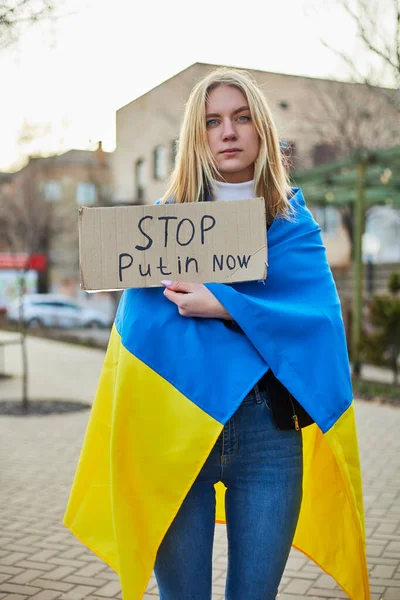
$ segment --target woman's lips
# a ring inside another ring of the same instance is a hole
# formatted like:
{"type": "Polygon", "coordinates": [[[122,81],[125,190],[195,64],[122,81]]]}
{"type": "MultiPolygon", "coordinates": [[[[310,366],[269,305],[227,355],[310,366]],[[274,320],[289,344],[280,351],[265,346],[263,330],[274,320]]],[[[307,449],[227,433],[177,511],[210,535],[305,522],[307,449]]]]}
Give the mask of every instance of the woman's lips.
{"type": "Polygon", "coordinates": [[[225,156],[232,156],[237,154],[242,151],[238,149],[231,149],[223,151],[222,150],[222,154],[225,156]]]}

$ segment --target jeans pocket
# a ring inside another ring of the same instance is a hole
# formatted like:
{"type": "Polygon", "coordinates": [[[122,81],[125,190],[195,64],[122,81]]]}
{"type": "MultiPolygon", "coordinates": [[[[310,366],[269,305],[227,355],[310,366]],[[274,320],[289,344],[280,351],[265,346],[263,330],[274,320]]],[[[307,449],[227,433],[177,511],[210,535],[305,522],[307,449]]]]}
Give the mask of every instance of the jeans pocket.
{"type": "Polygon", "coordinates": [[[267,393],[265,391],[263,394],[264,399],[264,403],[269,412],[271,412],[271,407],[270,400],[267,393]]]}

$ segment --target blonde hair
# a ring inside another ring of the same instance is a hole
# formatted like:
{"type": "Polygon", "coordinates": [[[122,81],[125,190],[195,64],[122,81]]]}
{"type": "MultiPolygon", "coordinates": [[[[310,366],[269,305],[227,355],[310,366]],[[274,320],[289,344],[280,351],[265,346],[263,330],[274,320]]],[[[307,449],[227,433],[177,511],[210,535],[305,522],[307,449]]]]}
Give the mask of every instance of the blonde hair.
{"type": "Polygon", "coordinates": [[[255,80],[248,72],[237,69],[221,67],[208,74],[195,85],[188,100],[181,128],[175,166],[171,176],[170,184],[163,197],[162,202],[166,202],[172,197],[177,203],[202,201],[206,193],[210,193],[212,181],[219,175],[215,160],[211,153],[208,143],[206,125],[206,103],[211,90],[221,85],[233,86],[241,90],[247,99],[251,116],[260,139],[260,150],[255,164],[254,177],[256,195],[265,198],[267,219],[269,221],[278,216],[288,217],[290,210],[291,189],[287,173],[283,163],[277,131],[266,98],[255,80]]]}

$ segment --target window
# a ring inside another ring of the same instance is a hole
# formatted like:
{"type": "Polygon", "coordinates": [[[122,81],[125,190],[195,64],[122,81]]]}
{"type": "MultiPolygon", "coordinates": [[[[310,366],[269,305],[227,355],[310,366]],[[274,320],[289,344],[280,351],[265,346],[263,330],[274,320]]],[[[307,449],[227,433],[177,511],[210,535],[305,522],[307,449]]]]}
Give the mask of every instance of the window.
{"type": "Polygon", "coordinates": [[[62,301],[61,301],[53,303],[53,305],[54,305],[61,308],[72,309],[76,311],[82,311],[84,307],[80,307],[80,306],[73,303],[66,302],[62,301]]]}
{"type": "Polygon", "coordinates": [[[92,205],[96,203],[97,197],[96,187],[95,183],[91,182],[82,182],[77,185],[76,196],[76,201],[78,205],[92,205]]]}
{"type": "Polygon", "coordinates": [[[363,252],[365,262],[368,258],[371,262],[380,263],[400,263],[400,209],[387,206],[374,206],[367,211],[366,216],[365,232],[363,242],[363,252]]]}
{"type": "Polygon", "coordinates": [[[62,195],[61,191],[61,182],[57,181],[47,181],[43,183],[43,196],[46,201],[52,202],[56,202],[60,200],[62,195]]]}
{"type": "Polygon", "coordinates": [[[371,111],[366,110],[362,110],[360,113],[360,117],[365,120],[369,120],[373,117],[372,116],[370,112],[371,111]]]}
{"type": "Polygon", "coordinates": [[[337,147],[331,144],[324,143],[316,145],[313,149],[313,162],[314,166],[328,163],[333,162],[338,158],[339,151],[337,147]]]}
{"type": "Polygon", "coordinates": [[[145,164],[144,159],[141,158],[136,161],[135,166],[135,202],[140,202],[144,199],[145,179],[145,164]]]}
{"type": "Polygon", "coordinates": [[[167,174],[166,148],[160,145],[154,149],[154,178],[157,180],[164,180],[167,174]]]}
{"type": "Polygon", "coordinates": [[[315,219],[319,225],[321,229],[322,233],[330,235],[335,235],[340,227],[341,221],[341,217],[340,213],[338,209],[332,206],[313,206],[311,209],[315,219]]]}

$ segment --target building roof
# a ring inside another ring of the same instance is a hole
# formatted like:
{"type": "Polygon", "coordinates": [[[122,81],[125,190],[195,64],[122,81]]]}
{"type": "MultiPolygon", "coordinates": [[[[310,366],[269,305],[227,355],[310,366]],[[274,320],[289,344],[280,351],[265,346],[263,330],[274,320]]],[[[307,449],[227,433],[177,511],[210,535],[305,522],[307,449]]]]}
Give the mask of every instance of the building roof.
{"type": "MultiPolygon", "coordinates": [[[[93,151],[72,149],[62,154],[55,156],[51,157],[53,163],[58,164],[85,164],[98,165],[98,160],[96,157],[98,150],[93,151]]],[[[101,151],[104,155],[107,166],[110,166],[110,158],[113,153],[101,151]]]]}
{"type": "Polygon", "coordinates": [[[111,167],[111,158],[113,154],[112,152],[105,152],[100,147],[93,151],[73,149],[67,151],[61,154],[48,156],[30,157],[27,164],[12,175],[14,175],[21,172],[32,164],[55,166],[75,165],[76,166],[111,167]]]}
{"type": "Polygon", "coordinates": [[[298,75],[285,73],[274,71],[265,71],[260,69],[256,69],[248,67],[237,67],[233,65],[227,65],[208,63],[200,62],[196,62],[176,73],[172,76],[164,80],[146,92],[138,96],[131,101],[117,109],[117,111],[125,108],[131,104],[172,80],[181,76],[188,71],[198,67],[216,68],[223,67],[235,69],[239,69],[251,72],[261,73],[265,75],[271,75],[275,76],[277,75],[289,78],[298,79],[304,79],[312,81],[328,82],[333,83],[346,83],[350,85],[366,85],[361,82],[352,82],[326,78],[317,77],[313,77],[305,75],[298,75]]]}

